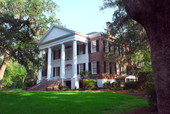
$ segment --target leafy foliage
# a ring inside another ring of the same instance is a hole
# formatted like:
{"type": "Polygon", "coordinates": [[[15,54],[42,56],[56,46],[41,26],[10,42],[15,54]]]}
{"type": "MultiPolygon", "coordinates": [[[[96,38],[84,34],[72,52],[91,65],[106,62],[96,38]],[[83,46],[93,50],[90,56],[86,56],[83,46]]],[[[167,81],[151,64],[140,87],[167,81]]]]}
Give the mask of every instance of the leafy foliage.
{"type": "Polygon", "coordinates": [[[138,66],[141,62],[141,60],[137,60],[136,58],[138,58],[141,54],[144,51],[149,50],[149,46],[146,39],[146,33],[144,29],[140,24],[133,20],[129,18],[129,17],[125,11],[125,9],[122,0],[105,0],[103,6],[101,9],[103,10],[107,8],[114,8],[115,10],[113,14],[113,21],[112,23],[110,22],[107,23],[108,27],[107,30],[107,34],[104,34],[106,37],[113,41],[112,45],[119,48],[119,54],[114,54],[114,52],[108,54],[108,56],[112,55],[114,59],[112,60],[122,65],[128,63],[127,65],[130,69],[132,73],[133,74],[137,74],[135,73],[136,71],[138,66]]]}
{"type": "Polygon", "coordinates": [[[25,85],[24,81],[27,75],[26,69],[22,66],[17,63],[11,63],[13,64],[8,64],[4,75],[2,86],[6,88],[21,88],[25,87],[25,85]]]}
{"type": "Polygon", "coordinates": [[[92,79],[82,79],[82,85],[83,89],[87,90],[85,89],[90,90],[97,88],[96,87],[96,82],[92,79]]]}

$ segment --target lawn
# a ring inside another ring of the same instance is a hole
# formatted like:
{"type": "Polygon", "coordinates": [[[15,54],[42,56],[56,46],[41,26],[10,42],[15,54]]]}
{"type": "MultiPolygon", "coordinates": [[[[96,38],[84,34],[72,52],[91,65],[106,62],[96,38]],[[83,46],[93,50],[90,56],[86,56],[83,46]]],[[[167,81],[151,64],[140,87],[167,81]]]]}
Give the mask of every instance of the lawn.
{"type": "Polygon", "coordinates": [[[95,92],[91,91],[89,92],[40,92],[20,91],[0,91],[0,113],[3,114],[110,114],[108,113],[115,114],[124,114],[125,112],[133,110],[140,107],[147,106],[148,104],[147,100],[143,98],[139,97],[131,96],[122,94],[118,94],[109,92],[95,92]]]}

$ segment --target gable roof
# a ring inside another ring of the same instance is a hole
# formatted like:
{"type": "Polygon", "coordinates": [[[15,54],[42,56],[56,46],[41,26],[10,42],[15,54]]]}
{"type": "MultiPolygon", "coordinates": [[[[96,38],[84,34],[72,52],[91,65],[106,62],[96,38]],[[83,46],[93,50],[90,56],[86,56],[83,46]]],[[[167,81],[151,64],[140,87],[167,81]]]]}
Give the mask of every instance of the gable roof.
{"type": "MultiPolygon", "coordinates": [[[[47,32],[43,35],[39,41],[39,44],[41,44],[50,33],[54,28],[60,29],[61,30],[67,32],[67,35],[75,34],[76,32],[72,30],[59,26],[54,24],[54,25],[51,26],[47,32]]],[[[57,37],[56,36],[56,38],[57,38],[57,37]]]]}

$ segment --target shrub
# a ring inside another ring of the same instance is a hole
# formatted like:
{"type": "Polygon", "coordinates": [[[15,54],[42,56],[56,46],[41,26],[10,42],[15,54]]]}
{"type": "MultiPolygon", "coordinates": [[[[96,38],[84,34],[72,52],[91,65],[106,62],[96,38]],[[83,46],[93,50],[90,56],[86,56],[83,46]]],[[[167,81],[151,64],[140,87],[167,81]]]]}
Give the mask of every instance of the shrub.
{"type": "Polygon", "coordinates": [[[96,88],[96,82],[92,79],[82,79],[82,88],[84,89],[91,90],[96,88]]]}
{"type": "Polygon", "coordinates": [[[115,81],[116,82],[112,82],[112,88],[113,86],[115,90],[116,89],[119,87],[119,83],[115,81]]]}
{"type": "Polygon", "coordinates": [[[112,86],[112,84],[108,81],[103,84],[104,88],[106,88],[110,89],[112,86]]]}
{"type": "Polygon", "coordinates": [[[66,86],[63,86],[61,89],[63,91],[70,90],[72,89],[66,86]]]}
{"type": "Polygon", "coordinates": [[[126,82],[124,88],[125,89],[138,89],[139,85],[138,82],[126,82]]]}

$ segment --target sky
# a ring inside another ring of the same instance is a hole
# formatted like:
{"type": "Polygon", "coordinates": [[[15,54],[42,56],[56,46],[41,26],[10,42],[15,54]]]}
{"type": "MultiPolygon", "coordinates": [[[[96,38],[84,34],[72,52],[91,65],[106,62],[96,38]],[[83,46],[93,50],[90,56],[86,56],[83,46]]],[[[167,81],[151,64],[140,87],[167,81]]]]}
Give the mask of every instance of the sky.
{"type": "Polygon", "coordinates": [[[107,9],[103,11],[100,11],[100,6],[102,6],[103,2],[103,0],[53,0],[59,7],[59,12],[57,12],[57,18],[59,18],[60,19],[62,24],[66,26],[66,28],[79,32],[85,34],[92,32],[104,32],[104,30],[106,27],[106,22],[110,21],[110,22],[112,21],[112,17],[114,10],[112,9],[107,9]]]}

